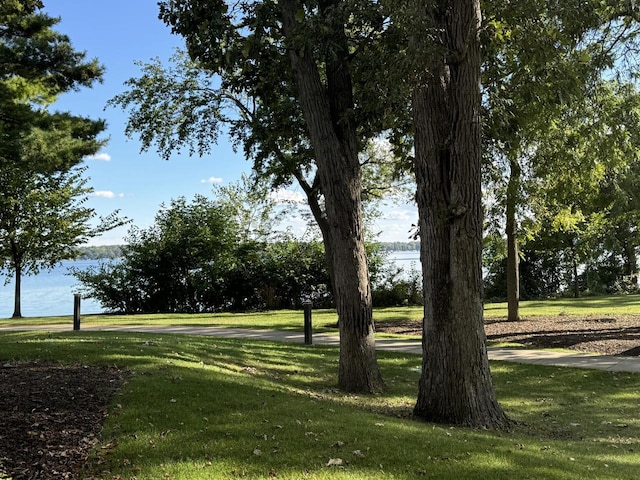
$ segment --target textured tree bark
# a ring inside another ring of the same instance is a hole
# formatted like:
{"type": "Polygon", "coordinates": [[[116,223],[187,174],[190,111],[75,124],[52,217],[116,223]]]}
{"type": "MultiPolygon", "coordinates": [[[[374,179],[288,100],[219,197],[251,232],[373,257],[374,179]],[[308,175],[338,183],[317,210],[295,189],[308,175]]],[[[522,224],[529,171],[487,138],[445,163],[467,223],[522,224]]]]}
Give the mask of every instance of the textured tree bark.
{"type": "Polygon", "coordinates": [[[21,309],[21,287],[22,269],[20,265],[16,263],[15,267],[14,278],[15,282],[14,295],[14,311],[11,318],[22,318],[21,309]]]}
{"type": "Polygon", "coordinates": [[[335,297],[335,291],[333,287],[333,280],[334,276],[333,265],[333,249],[331,245],[331,236],[329,232],[329,225],[327,217],[320,204],[320,192],[313,186],[309,184],[303,176],[301,172],[296,172],[295,176],[299,184],[305,193],[309,207],[316,222],[321,232],[325,253],[325,259],[328,271],[330,283],[329,288],[331,292],[335,297]]]}
{"type": "Polygon", "coordinates": [[[480,73],[480,49],[478,35],[480,23],[480,6],[477,0],[439,0],[423,7],[432,26],[442,43],[443,51],[433,55],[423,85],[415,90],[413,98],[415,133],[415,160],[425,303],[423,327],[423,360],[417,401],[414,410],[415,416],[429,421],[495,428],[507,425],[508,420],[497,400],[490,374],[483,321],[481,256],[482,238],[480,105],[479,77],[480,73]]]}
{"type": "Polygon", "coordinates": [[[516,209],[521,170],[517,160],[510,160],[510,173],[507,187],[506,202],[506,226],[507,248],[507,294],[508,316],[508,321],[516,321],[520,320],[519,311],[520,289],[519,274],[519,257],[517,237],[516,209]]]}
{"type": "Polygon", "coordinates": [[[14,311],[11,318],[22,318],[21,309],[21,295],[22,263],[22,256],[19,252],[18,246],[13,238],[10,242],[12,259],[14,270],[15,279],[14,298],[14,311]]]}
{"type": "Polygon", "coordinates": [[[382,390],[384,386],[377,362],[375,347],[371,292],[364,242],[363,218],[361,200],[361,176],[356,128],[348,113],[353,109],[353,94],[348,62],[348,48],[342,25],[336,25],[332,54],[325,62],[326,86],[322,82],[320,72],[312,51],[306,46],[296,45],[295,37],[301,33],[295,15],[304,10],[298,0],[284,0],[281,4],[284,35],[293,43],[289,51],[301,106],[315,154],[320,189],[324,197],[333,276],[332,280],[340,326],[340,352],[338,374],[338,384],[343,390],[353,392],[376,392],[382,390]]]}

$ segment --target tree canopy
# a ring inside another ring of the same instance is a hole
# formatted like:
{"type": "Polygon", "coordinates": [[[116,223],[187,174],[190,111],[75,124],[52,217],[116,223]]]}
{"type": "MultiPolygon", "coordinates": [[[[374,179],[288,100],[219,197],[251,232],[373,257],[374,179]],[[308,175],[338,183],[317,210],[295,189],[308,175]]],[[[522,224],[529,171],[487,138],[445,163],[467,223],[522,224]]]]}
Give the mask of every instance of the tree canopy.
{"type": "MultiPolygon", "coordinates": [[[[595,103],[585,101],[606,85],[601,81],[637,38],[636,13],[632,3],[569,0],[565,2],[498,1],[487,3],[482,21],[478,1],[433,2],[285,1],[238,2],[185,0],[160,2],[160,17],[186,40],[188,58],[179,57],[176,69],[166,69],[157,62],[143,66],[143,77],[129,81],[130,90],[112,101],[131,110],[128,133],[140,133],[145,149],[155,144],[164,156],[186,145],[195,153],[206,152],[224,128],[254,162],[254,170],[277,186],[299,181],[322,232],[340,317],[341,339],[340,385],[347,389],[373,391],[381,386],[373,353],[370,288],[362,238],[363,154],[369,141],[383,134],[392,138],[395,149],[410,158],[415,139],[414,171],[417,177],[425,293],[425,364],[416,414],[438,420],[497,426],[506,423],[491,387],[481,322],[480,258],[482,218],[480,203],[480,122],[484,123],[485,178],[490,179],[493,204],[503,209],[511,268],[517,268],[517,242],[523,214],[539,213],[539,221],[552,226],[576,213],[553,181],[577,176],[586,196],[602,201],[621,182],[619,176],[601,176],[603,162],[591,164],[581,150],[598,136],[562,153],[563,135],[571,130],[570,139],[577,140],[595,103]],[[469,390],[463,392],[450,382],[465,377],[469,390]],[[438,363],[442,359],[457,358],[458,365],[438,363]],[[477,91],[482,75],[483,93],[477,91]],[[479,398],[480,407],[469,404],[479,398]],[[554,178],[559,166],[565,170],[554,178]]],[[[598,125],[603,133],[612,125],[609,120],[598,125]]]]}
{"type": "MultiPolygon", "coordinates": [[[[200,140],[214,141],[221,123],[227,124],[231,135],[253,160],[255,171],[272,179],[274,186],[298,182],[307,196],[310,207],[322,233],[340,318],[343,357],[339,369],[340,384],[351,390],[374,390],[382,388],[373,348],[373,329],[362,217],[362,175],[360,155],[368,141],[383,131],[390,102],[379,103],[379,95],[387,86],[371,75],[378,64],[374,61],[382,44],[375,41],[387,28],[383,6],[338,1],[322,2],[225,2],[211,1],[160,2],[160,17],[185,39],[191,64],[181,69],[177,89],[165,90],[167,76],[155,65],[149,65],[143,78],[133,83],[131,93],[116,98],[115,102],[127,107],[142,102],[142,108],[135,110],[129,127],[142,132],[143,146],[156,142],[162,151],[172,151],[190,141],[194,125],[198,132],[192,145],[198,152],[209,147],[200,140]],[[171,112],[158,122],[153,113],[161,110],[171,112]],[[201,112],[211,112],[203,129],[201,112]],[[162,101],[152,99],[159,93],[162,101]],[[347,358],[369,357],[354,361],[347,358]],[[342,368],[348,363],[353,369],[342,368]]],[[[407,101],[404,97],[401,111],[408,113],[407,101]]]]}
{"type": "MultiPolygon", "coordinates": [[[[48,113],[43,107],[52,103],[59,94],[67,91],[89,86],[100,79],[103,70],[96,60],[86,61],[84,53],[73,49],[68,37],[53,29],[60,20],[38,12],[42,5],[39,1],[10,0],[4,3],[0,12],[0,140],[0,162],[17,162],[21,157],[22,137],[32,134],[32,126],[47,122],[48,113]]],[[[59,163],[65,159],[56,159],[52,166],[43,161],[36,164],[42,168],[68,167],[72,165],[59,163]]],[[[30,169],[36,169],[37,165],[30,165],[30,169]]]]}
{"type": "Polygon", "coordinates": [[[505,217],[503,223],[507,239],[507,293],[510,320],[518,319],[519,277],[519,261],[518,244],[536,222],[530,205],[541,205],[545,198],[551,198],[542,187],[564,178],[564,191],[576,198],[584,191],[570,189],[594,180],[606,163],[620,160],[611,142],[592,143],[594,136],[606,137],[610,125],[596,119],[601,116],[593,107],[604,92],[603,79],[623,83],[628,76],[622,70],[625,61],[631,61],[638,36],[637,10],[629,3],[568,1],[539,3],[523,2],[490,2],[486,4],[487,26],[484,32],[485,59],[483,69],[487,179],[493,195],[493,214],[497,209],[505,217]],[[589,143],[589,155],[572,155],[589,143]],[[584,136],[576,135],[576,128],[584,128],[584,136]]]}

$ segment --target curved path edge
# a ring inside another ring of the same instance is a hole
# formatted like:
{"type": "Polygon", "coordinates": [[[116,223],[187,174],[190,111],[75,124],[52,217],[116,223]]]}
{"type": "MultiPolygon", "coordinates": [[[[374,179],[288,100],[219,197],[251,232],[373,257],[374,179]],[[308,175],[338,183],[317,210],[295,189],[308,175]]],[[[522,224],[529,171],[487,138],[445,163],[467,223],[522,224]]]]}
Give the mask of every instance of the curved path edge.
{"type": "MultiPolygon", "coordinates": [[[[488,347],[489,360],[553,366],[594,369],[607,371],[640,373],[640,358],[591,354],[575,352],[488,347]]],[[[287,342],[294,343],[304,343],[304,334],[299,332],[221,327],[181,326],[107,325],[87,325],[82,327],[82,331],[115,331],[145,333],[199,335],[230,338],[287,342]]],[[[416,340],[388,339],[376,339],[376,346],[378,350],[410,353],[420,355],[422,351],[421,342],[416,340]]],[[[37,326],[15,325],[1,325],[0,332],[21,331],[72,331],[72,327],[65,325],[43,325],[37,326]]],[[[336,334],[314,333],[313,344],[339,346],[339,338],[336,334]]]]}

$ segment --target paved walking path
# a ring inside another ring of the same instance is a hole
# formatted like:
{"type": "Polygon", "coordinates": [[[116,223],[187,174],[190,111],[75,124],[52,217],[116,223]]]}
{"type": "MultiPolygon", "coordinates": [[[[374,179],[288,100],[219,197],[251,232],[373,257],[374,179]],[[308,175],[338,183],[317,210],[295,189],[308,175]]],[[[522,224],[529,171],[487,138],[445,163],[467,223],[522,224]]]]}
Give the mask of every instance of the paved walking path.
{"type": "MultiPolygon", "coordinates": [[[[559,352],[548,350],[539,350],[500,348],[489,347],[488,351],[490,360],[496,360],[539,365],[585,368],[612,371],[640,373],[640,358],[589,354],[577,352],[559,352]]],[[[155,326],[133,325],[128,326],[108,325],[82,325],[82,331],[111,331],[200,335],[233,338],[276,341],[296,343],[304,343],[304,334],[295,332],[218,327],[180,326],[155,326]]],[[[376,349],[391,351],[421,354],[421,342],[414,340],[390,339],[376,339],[376,349]]],[[[73,327],[65,325],[22,326],[0,326],[0,332],[11,331],[69,331],[73,327]]],[[[337,334],[315,333],[313,337],[313,344],[330,345],[339,345],[339,340],[337,334]]]]}

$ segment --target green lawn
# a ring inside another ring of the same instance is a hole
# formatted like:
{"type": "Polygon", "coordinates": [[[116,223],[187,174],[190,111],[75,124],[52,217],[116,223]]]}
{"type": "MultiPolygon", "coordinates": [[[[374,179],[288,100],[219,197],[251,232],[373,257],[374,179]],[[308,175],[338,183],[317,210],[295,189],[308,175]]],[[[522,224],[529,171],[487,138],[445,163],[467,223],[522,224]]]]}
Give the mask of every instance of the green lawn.
{"type": "MultiPolygon", "coordinates": [[[[204,326],[223,326],[245,328],[263,328],[281,330],[301,330],[303,325],[303,312],[292,310],[278,310],[280,311],[239,313],[191,314],[150,314],[128,315],[82,315],[82,325],[181,325],[204,326]]],[[[72,316],[58,316],[56,317],[38,317],[18,319],[0,319],[0,325],[22,325],[73,324],[72,316]]],[[[325,325],[336,324],[337,316],[334,310],[315,310],[313,313],[314,327],[321,330],[325,325]]]]}
{"type": "Polygon", "coordinates": [[[117,365],[131,370],[131,378],[113,400],[100,444],[95,448],[93,468],[80,478],[121,479],[417,479],[636,479],[640,461],[640,375],[499,363],[491,364],[499,399],[511,418],[518,422],[507,433],[425,424],[409,417],[415,397],[419,356],[381,352],[379,356],[388,391],[383,395],[367,396],[346,395],[335,389],[337,360],[336,348],[189,336],[80,331],[64,333],[12,332],[0,333],[0,362],[34,361],[91,365],[117,365]]]}
{"type": "MultiPolygon", "coordinates": [[[[85,325],[114,324],[119,325],[143,325],[147,324],[162,325],[224,326],[246,328],[262,328],[295,331],[301,331],[303,327],[303,315],[301,311],[282,310],[278,311],[249,313],[183,314],[121,315],[84,315],[81,322],[85,325]]],[[[521,302],[520,314],[524,317],[531,317],[547,315],[595,315],[640,314],[640,295],[626,295],[624,296],[613,296],[559,299],[521,302]]],[[[394,307],[374,309],[374,320],[378,323],[394,320],[412,320],[419,321],[422,317],[422,307],[394,307]]],[[[331,326],[336,324],[337,316],[334,310],[322,310],[318,309],[313,311],[313,323],[315,332],[336,331],[331,326]]],[[[15,320],[5,319],[0,320],[0,325],[14,324],[39,325],[66,323],[72,325],[72,316],[62,317],[40,317],[15,320]]],[[[506,317],[507,311],[506,303],[485,304],[485,318],[506,317]]]]}
{"type": "MultiPolygon", "coordinates": [[[[563,315],[611,315],[640,314],[640,295],[617,295],[613,296],[585,297],[581,298],[566,298],[547,300],[524,301],[520,303],[520,314],[524,317],[563,315]]],[[[507,303],[492,303],[485,305],[485,318],[507,317],[507,303]]]]}

